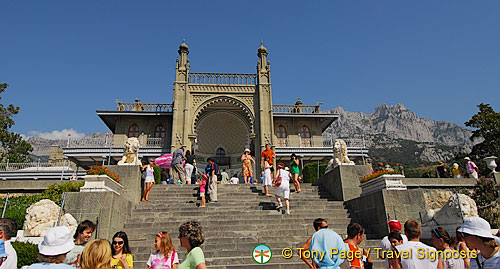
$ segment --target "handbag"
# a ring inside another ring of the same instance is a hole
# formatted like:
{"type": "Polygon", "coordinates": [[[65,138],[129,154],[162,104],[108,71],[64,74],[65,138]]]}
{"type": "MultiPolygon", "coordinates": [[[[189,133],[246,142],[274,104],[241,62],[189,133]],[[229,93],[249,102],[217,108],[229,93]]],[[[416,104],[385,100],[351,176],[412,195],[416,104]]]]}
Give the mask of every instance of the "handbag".
{"type": "Polygon", "coordinates": [[[274,179],[272,183],[274,187],[279,187],[281,184],[282,183],[282,179],[280,175],[280,173],[279,171],[278,177],[275,179],[274,179]]]}

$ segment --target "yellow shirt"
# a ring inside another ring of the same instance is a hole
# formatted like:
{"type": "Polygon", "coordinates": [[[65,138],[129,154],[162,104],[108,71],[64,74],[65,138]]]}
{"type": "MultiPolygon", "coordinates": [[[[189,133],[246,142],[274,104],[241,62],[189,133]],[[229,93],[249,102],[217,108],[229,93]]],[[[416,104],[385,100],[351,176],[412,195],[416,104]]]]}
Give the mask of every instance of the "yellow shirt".
{"type": "MultiPolygon", "coordinates": [[[[117,269],[122,269],[124,268],[122,262],[118,259],[112,258],[111,263],[112,268],[117,269]]],[[[133,268],[133,258],[131,254],[125,254],[126,259],[127,263],[130,268],[133,268]]]]}

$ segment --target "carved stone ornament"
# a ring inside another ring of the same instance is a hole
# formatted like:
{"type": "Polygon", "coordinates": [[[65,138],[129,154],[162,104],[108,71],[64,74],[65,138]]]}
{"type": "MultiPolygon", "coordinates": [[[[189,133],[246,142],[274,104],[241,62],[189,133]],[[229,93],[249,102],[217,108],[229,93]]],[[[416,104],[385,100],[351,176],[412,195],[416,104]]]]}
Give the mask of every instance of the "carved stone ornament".
{"type": "Polygon", "coordinates": [[[124,148],[124,154],[122,158],[118,163],[118,165],[142,165],[141,161],[138,158],[138,152],[140,147],[140,143],[137,137],[129,137],[125,143],[124,148]]]}

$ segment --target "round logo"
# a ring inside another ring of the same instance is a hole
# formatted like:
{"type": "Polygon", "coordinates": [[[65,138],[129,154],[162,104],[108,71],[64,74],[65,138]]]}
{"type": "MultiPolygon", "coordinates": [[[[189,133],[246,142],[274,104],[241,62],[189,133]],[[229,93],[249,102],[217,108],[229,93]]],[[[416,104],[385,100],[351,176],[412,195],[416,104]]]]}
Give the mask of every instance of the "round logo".
{"type": "Polygon", "coordinates": [[[255,262],[259,264],[264,264],[270,261],[272,257],[272,252],[268,245],[262,244],[258,244],[260,245],[256,245],[252,251],[252,257],[255,262]]]}

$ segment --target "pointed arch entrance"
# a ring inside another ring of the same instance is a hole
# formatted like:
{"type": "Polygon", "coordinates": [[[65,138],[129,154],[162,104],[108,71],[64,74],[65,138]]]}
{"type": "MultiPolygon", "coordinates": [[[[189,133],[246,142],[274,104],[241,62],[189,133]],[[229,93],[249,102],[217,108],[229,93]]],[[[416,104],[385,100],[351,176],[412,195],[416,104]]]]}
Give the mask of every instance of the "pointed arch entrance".
{"type": "Polygon", "coordinates": [[[235,165],[240,163],[238,160],[245,148],[254,148],[253,115],[246,105],[234,98],[221,96],[223,97],[216,97],[205,102],[198,108],[194,117],[193,128],[196,135],[197,145],[196,155],[203,158],[215,157],[219,163],[223,166],[235,165]],[[223,156],[220,152],[224,152],[223,156]]]}

